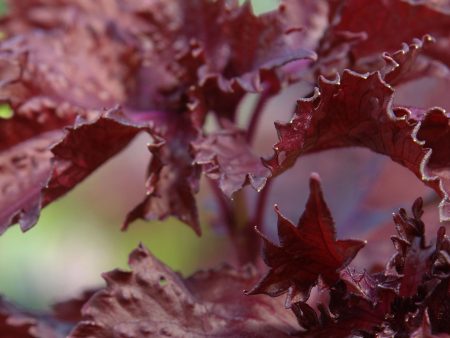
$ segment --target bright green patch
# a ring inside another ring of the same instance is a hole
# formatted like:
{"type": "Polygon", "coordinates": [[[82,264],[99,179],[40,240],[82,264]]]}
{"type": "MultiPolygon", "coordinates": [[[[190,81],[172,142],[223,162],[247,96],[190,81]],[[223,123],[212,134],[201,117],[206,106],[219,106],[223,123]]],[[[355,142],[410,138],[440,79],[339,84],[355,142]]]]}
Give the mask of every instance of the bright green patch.
{"type": "MultiPolygon", "coordinates": [[[[277,8],[279,1],[275,0],[253,0],[251,1],[254,13],[258,15],[264,13],[271,11],[277,8]]],[[[245,0],[238,0],[241,5],[247,1],[245,0]]]]}
{"type": "Polygon", "coordinates": [[[1,104],[0,107],[0,118],[4,119],[8,119],[12,117],[13,115],[13,111],[11,107],[7,104],[1,104]]]}
{"type": "Polygon", "coordinates": [[[6,14],[7,10],[7,6],[4,0],[0,0],[0,15],[6,14]]]}

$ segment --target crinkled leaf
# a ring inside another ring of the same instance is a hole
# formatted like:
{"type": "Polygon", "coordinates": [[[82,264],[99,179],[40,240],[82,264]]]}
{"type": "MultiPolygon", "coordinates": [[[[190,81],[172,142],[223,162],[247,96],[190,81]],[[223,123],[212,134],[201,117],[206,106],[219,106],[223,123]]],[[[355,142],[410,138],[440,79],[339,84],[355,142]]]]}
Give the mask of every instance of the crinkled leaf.
{"type": "MultiPolygon", "coordinates": [[[[450,13],[438,9],[430,5],[428,1],[395,0],[391,1],[375,0],[367,4],[357,0],[349,1],[330,1],[330,27],[322,40],[318,50],[321,71],[322,75],[332,76],[334,71],[340,71],[347,67],[358,72],[367,71],[373,71],[379,68],[382,52],[394,52],[402,43],[411,41],[415,38],[421,38],[427,33],[437,40],[436,44],[426,49],[418,62],[417,66],[422,69],[425,64],[433,68],[439,63],[450,65],[450,58],[443,55],[441,44],[447,41],[448,37],[447,33],[450,27],[450,13]]],[[[446,69],[444,73],[449,73],[446,69]]]]}
{"type": "Polygon", "coordinates": [[[330,287],[322,286],[322,293],[328,293],[328,297],[321,297],[316,304],[299,302],[292,305],[292,309],[304,330],[299,336],[312,337],[345,337],[349,336],[378,337],[398,337],[417,336],[421,332],[430,336],[449,332],[448,323],[450,294],[448,292],[448,277],[440,273],[436,275],[436,266],[441,273],[444,268],[448,269],[450,264],[441,260],[440,254],[449,250],[448,241],[443,227],[439,230],[435,248],[424,245],[424,225],[421,219],[422,213],[422,202],[419,198],[413,205],[413,217],[408,217],[402,208],[394,217],[398,234],[394,241],[398,252],[387,265],[385,271],[374,274],[366,272],[360,273],[348,268],[341,272],[339,281],[330,287]]]}
{"type": "Polygon", "coordinates": [[[145,130],[150,131],[145,125],[136,125],[128,121],[122,113],[120,109],[112,109],[102,114],[93,120],[86,121],[79,118],[73,127],[68,128],[67,132],[63,139],[57,144],[52,149],[55,164],[53,167],[52,176],[46,187],[44,202],[46,204],[67,192],[105,162],[120,151],[140,132],[145,130]]]}
{"type": "Polygon", "coordinates": [[[332,26],[333,31],[347,31],[355,33],[364,32],[367,38],[355,45],[352,51],[353,56],[357,59],[376,53],[381,53],[385,51],[392,52],[396,50],[401,43],[429,34],[436,38],[446,37],[450,28],[450,15],[444,12],[429,6],[426,2],[418,2],[407,0],[394,0],[390,1],[378,0],[371,1],[367,3],[355,0],[341,2],[336,16],[337,22],[332,26]]]}
{"type": "Polygon", "coordinates": [[[307,303],[301,302],[293,304],[292,309],[296,315],[300,324],[306,331],[298,335],[302,337],[332,337],[341,338],[368,334],[383,323],[384,317],[389,310],[390,302],[394,297],[394,293],[388,289],[383,295],[383,300],[377,303],[373,303],[366,299],[357,295],[348,292],[345,284],[341,281],[330,289],[330,298],[328,306],[321,304],[318,305],[319,315],[307,303]]]}
{"type": "Polygon", "coordinates": [[[440,206],[442,220],[450,219],[450,210],[447,191],[449,191],[447,173],[450,163],[447,155],[449,126],[447,113],[437,107],[427,110],[414,108],[392,107],[393,89],[385,83],[378,72],[367,75],[360,75],[346,70],[341,78],[331,82],[321,77],[313,98],[299,100],[295,115],[289,123],[276,123],[279,141],[274,147],[275,155],[265,162],[275,176],[294,164],[297,157],[306,154],[333,148],[356,146],[364,147],[388,156],[393,160],[409,169],[418,177],[444,197],[440,206]]]}
{"type": "Polygon", "coordinates": [[[35,105],[35,109],[30,110],[23,114],[17,114],[9,119],[0,119],[0,205],[0,233],[4,232],[12,223],[19,222],[23,231],[30,229],[36,222],[40,212],[41,198],[41,190],[48,181],[51,171],[51,161],[52,155],[50,149],[51,145],[61,139],[63,135],[63,128],[73,122],[76,116],[84,111],[68,105],[62,105],[56,106],[50,103],[41,101],[40,104],[35,105]]]}
{"type": "Polygon", "coordinates": [[[264,241],[264,252],[263,256],[265,263],[271,268],[266,274],[247,294],[254,294],[263,293],[273,297],[288,292],[286,303],[288,307],[293,300],[299,299],[303,301],[309,297],[310,290],[317,282],[319,275],[329,287],[339,279],[339,271],[349,264],[358,252],[364,245],[364,241],[352,240],[336,240],[336,234],[333,219],[323,197],[318,176],[313,175],[310,180],[310,195],[303,214],[299,220],[297,226],[282,216],[277,207],[278,221],[278,234],[280,242],[280,246],[273,243],[260,233],[264,241]]]}
{"type": "Polygon", "coordinates": [[[243,6],[231,6],[231,10],[224,12],[212,25],[219,30],[214,36],[212,31],[208,30],[211,35],[210,40],[199,38],[190,55],[184,59],[189,60],[189,64],[198,63],[198,72],[193,76],[197,78],[199,84],[192,96],[197,114],[204,115],[211,109],[224,116],[230,116],[235,110],[239,102],[247,92],[267,92],[273,95],[280,90],[282,83],[289,82],[290,74],[282,69],[285,64],[300,60],[314,60],[316,56],[314,52],[305,48],[303,43],[304,37],[301,31],[302,28],[313,26],[308,15],[320,10],[308,1],[301,1],[310,5],[302,10],[294,6],[299,15],[295,16],[286,8],[296,3],[283,4],[278,10],[258,16],[253,14],[250,2],[246,2],[243,6]],[[216,43],[215,48],[221,52],[213,54],[210,46],[212,40],[216,43]]]}
{"type": "Polygon", "coordinates": [[[398,294],[402,277],[384,271],[379,273],[370,273],[367,271],[359,272],[348,267],[345,270],[341,271],[340,278],[346,283],[346,287],[353,293],[373,303],[378,303],[384,296],[385,290],[390,290],[398,294]]]}
{"type": "Polygon", "coordinates": [[[393,236],[392,240],[398,252],[394,256],[388,264],[394,268],[397,273],[404,275],[400,286],[399,295],[405,297],[410,297],[417,293],[417,287],[423,283],[424,274],[431,273],[435,249],[431,246],[426,246],[425,242],[424,231],[425,227],[421,219],[423,213],[422,206],[422,199],[417,199],[412,207],[414,218],[408,217],[405,210],[401,208],[398,213],[394,215],[394,221],[396,224],[398,236],[393,236]]]}
{"type": "Polygon", "coordinates": [[[218,181],[219,186],[224,193],[230,197],[237,191],[241,189],[244,185],[250,183],[255,190],[260,191],[265,185],[268,169],[264,167],[259,157],[254,155],[249,145],[246,141],[244,132],[225,120],[223,120],[224,127],[218,131],[206,136],[202,136],[194,142],[192,144],[195,155],[195,163],[201,166],[204,173],[210,178],[218,181]]]}
{"type": "Polygon", "coordinates": [[[146,187],[147,196],[128,215],[122,228],[126,229],[130,223],[138,219],[152,220],[157,219],[164,219],[169,216],[175,216],[188,225],[200,236],[201,232],[194,193],[198,191],[199,169],[192,164],[193,160],[190,150],[190,143],[196,137],[197,131],[191,126],[189,121],[180,118],[172,124],[171,123],[163,130],[153,132],[155,142],[149,145],[149,149],[152,155],[149,166],[146,187]]]}
{"type": "Polygon", "coordinates": [[[428,76],[448,76],[449,72],[446,67],[425,57],[424,52],[435,43],[435,39],[428,35],[425,35],[421,40],[415,39],[409,44],[403,43],[402,49],[391,54],[389,53],[384,53],[383,58],[385,63],[381,69],[381,72],[385,74],[383,79],[392,86],[409,81],[428,76]]]}
{"type": "Polygon", "coordinates": [[[132,272],[115,270],[104,275],[108,287],[96,293],[83,309],[84,320],[71,332],[69,338],[106,337],[161,337],[168,336],[199,337],[237,337],[288,337],[295,327],[295,319],[285,310],[269,298],[259,296],[254,298],[243,295],[242,290],[252,284],[256,279],[255,270],[248,269],[235,270],[227,266],[214,270],[197,273],[187,279],[181,277],[159,261],[141,246],[132,253],[129,260],[132,272]]]}
{"type": "MultiPolygon", "coordinates": [[[[217,90],[226,94],[217,96],[216,106],[205,105],[205,113],[213,109],[232,114],[246,90],[260,90],[260,77],[268,78],[279,86],[275,70],[293,60],[314,57],[314,53],[303,48],[293,36],[295,32],[284,34],[292,26],[298,26],[294,18],[289,18],[280,11],[259,17],[254,15],[249,5],[239,6],[233,1],[150,1],[146,2],[98,1],[90,3],[82,1],[31,1],[10,3],[10,13],[0,24],[7,37],[0,45],[0,70],[5,79],[0,85],[0,99],[11,104],[15,115],[39,111],[44,104],[57,106],[72,104],[87,110],[112,107],[119,103],[123,105],[128,117],[133,116],[133,120],[145,121],[153,112],[170,115],[177,126],[189,121],[183,117],[189,101],[188,88],[193,88],[210,76],[222,79],[217,90]],[[228,94],[238,97],[230,105],[222,106],[219,102],[230,102],[228,94]],[[241,86],[238,91],[231,82],[241,86]],[[244,35],[239,27],[248,30],[244,35]]],[[[175,215],[199,232],[198,218],[193,195],[198,183],[198,174],[189,152],[189,144],[196,136],[179,135],[171,130],[170,135],[163,132],[164,146],[155,145],[151,150],[154,155],[150,168],[150,177],[147,185],[148,197],[129,214],[126,224],[137,218],[152,219],[175,215]]],[[[43,202],[33,197],[33,219],[26,224],[35,223],[40,204],[44,205],[67,191],[83,179],[102,163],[127,144],[120,136],[101,140],[102,132],[96,141],[88,137],[80,145],[91,153],[75,160],[74,148],[77,141],[67,138],[66,143],[54,148],[59,158],[43,202]],[[93,154],[95,145],[87,141],[98,142],[105,154],[93,154]],[[73,160],[87,163],[68,163],[73,160]]],[[[99,118],[99,122],[70,133],[75,137],[86,129],[95,130],[105,120],[94,114],[89,121],[99,118]]],[[[32,186],[37,194],[42,184],[32,186]]],[[[169,128],[165,121],[156,127],[169,128]]],[[[5,223],[10,223],[12,215],[7,214],[5,223]]]]}
{"type": "Polygon", "coordinates": [[[104,37],[98,37],[84,27],[64,31],[58,30],[46,32],[36,30],[4,41],[0,43],[1,73],[7,72],[7,81],[1,83],[0,90],[0,99],[11,103],[14,108],[26,109],[27,102],[31,100],[44,99],[52,101],[56,104],[69,103],[88,109],[95,109],[108,108],[125,100],[127,87],[125,85],[133,68],[128,48],[104,37]],[[15,74],[10,69],[16,69],[15,74]]]}

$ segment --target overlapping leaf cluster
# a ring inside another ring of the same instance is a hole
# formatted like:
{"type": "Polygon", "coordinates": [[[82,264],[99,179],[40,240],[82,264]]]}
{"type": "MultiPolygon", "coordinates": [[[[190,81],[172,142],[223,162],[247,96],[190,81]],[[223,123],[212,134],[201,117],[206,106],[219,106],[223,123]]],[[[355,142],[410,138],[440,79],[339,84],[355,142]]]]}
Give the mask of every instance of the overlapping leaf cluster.
{"type": "Polygon", "coordinates": [[[137,219],[162,219],[174,215],[200,235],[201,230],[195,196],[202,174],[208,178],[221,206],[222,220],[237,248],[250,249],[262,237],[264,260],[270,270],[261,278],[258,268],[224,266],[182,279],[141,246],[130,255],[131,273],[117,270],[105,274],[106,289],[86,293],[81,299],[58,304],[52,314],[42,315],[23,311],[4,301],[0,301],[0,334],[7,337],[155,337],[167,336],[264,337],[310,336],[315,337],[377,336],[381,337],[430,336],[449,333],[450,301],[450,243],[442,226],[434,242],[425,241],[421,199],[414,202],[412,218],[402,209],[394,218],[398,235],[392,239],[397,252],[381,272],[357,271],[348,265],[365,243],[358,240],[337,240],[333,219],[322,195],[318,175],[311,176],[309,200],[297,226],[277,212],[279,244],[248,229],[260,226],[266,195],[265,185],[294,165],[299,156],[334,148],[359,146],[387,156],[411,171],[440,196],[440,221],[450,221],[450,117],[444,109],[395,104],[396,88],[423,78],[449,79],[450,51],[450,6],[447,1],[425,0],[283,0],[277,10],[256,16],[249,3],[242,5],[232,0],[98,0],[10,0],[7,15],[0,20],[0,101],[11,109],[13,117],[0,119],[0,233],[17,222],[25,232],[37,223],[41,208],[68,192],[109,159],[121,151],[141,132],[152,136],[145,199],[125,216],[124,228],[137,219]],[[275,124],[279,139],[270,158],[260,160],[253,151],[255,130],[267,100],[295,81],[311,88],[311,97],[300,98],[290,122],[275,124]],[[259,192],[254,219],[238,229],[239,209],[228,200],[248,183],[259,192]],[[259,93],[260,97],[246,130],[237,128],[238,107],[247,93],[259,93]],[[205,119],[216,118],[218,128],[206,131],[205,119]],[[275,297],[287,293],[285,308],[275,297]]]}

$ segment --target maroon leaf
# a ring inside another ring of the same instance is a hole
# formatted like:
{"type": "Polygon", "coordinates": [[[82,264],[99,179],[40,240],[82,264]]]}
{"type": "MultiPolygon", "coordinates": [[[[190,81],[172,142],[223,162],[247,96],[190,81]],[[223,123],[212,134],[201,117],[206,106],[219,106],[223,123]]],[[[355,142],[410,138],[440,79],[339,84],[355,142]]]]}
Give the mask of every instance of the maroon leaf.
{"type": "Polygon", "coordinates": [[[46,204],[67,192],[105,162],[125,147],[139,132],[144,131],[150,132],[148,127],[144,125],[136,125],[128,121],[122,113],[120,109],[112,109],[102,114],[93,120],[89,121],[78,119],[74,126],[69,128],[64,138],[51,149],[55,157],[52,176],[46,187],[45,191],[44,204],[46,204]]]}
{"type": "Polygon", "coordinates": [[[159,131],[152,131],[155,142],[149,146],[152,157],[149,165],[147,183],[146,181],[147,197],[128,214],[122,229],[127,229],[129,224],[138,219],[152,220],[157,219],[164,219],[169,216],[175,216],[188,225],[200,236],[201,232],[194,193],[198,191],[199,172],[197,167],[192,164],[193,159],[190,153],[190,143],[196,136],[197,132],[190,124],[190,120],[179,118],[168,123],[166,127],[162,127],[159,131]]]}
{"type": "Polygon", "coordinates": [[[391,54],[387,53],[384,53],[383,57],[385,64],[381,69],[381,72],[384,73],[384,80],[392,86],[409,81],[428,76],[448,76],[448,69],[444,66],[435,61],[424,56],[424,53],[435,43],[435,39],[428,35],[425,35],[421,40],[415,39],[409,45],[404,43],[402,49],[391,54]]]}
{"type": "Polygon", "coordinates": [[[22,109],[10,119],[0,119],[0,188],[0,233],[4,232],[12,223],[19,222],[23,231],[30,229],[36,222],[39,215],[41,201],[40,192],[47,182],[51,172],[51,160],[52,155],[49,147],[63,136],[62,129],[73,121],[78,114],[84,111],[68,105],[56,106],[48,102],[41,101],[29,109],[22,109]]]}
{"type": "Polygon", "coordinates": [[[125,100],[127,79],[133,69],[133,60],[129,58],[129,48],[104,38],[97,37],[85,27],[63,31],[58,30],[50,32],[32,31],[4,41],[0,44],[1,66],[0,70],[9,74],[8,81],[1,84],[0,89],[0,99],[11,103],[13,109],[22,106],[31,100],[44,99],[55,104],[70,103],[88,109],[100,109],[121,103],[125,100]],[[10,66],[17,70],[15,76],[11,73],[10,66]]]}
{"type": "Polygon", "coordinates": [[[100,290],[97,289],[90,289],[85,291],[81,294],[75,298],[63,301],[53,304],[52,309],[53,314],[54,318],[60,321],[71,323],[75,324],[82,320],[81,309],[94,294],[100,290]]]}
{"type": "Polygon", "coordinates": [[[242,290],[252,284],[256,277],[254,269],[235,270],[226,266],[219,269],[196,273],[188,279],[182,278],[152,256],[144,247],[140,246],[130,256],[131,273],[117,270],[104,274],[107,285],[106,289],[99,291],[87,304],[83,309],[84,320],[73,330],[69,337],[74,338],[90,337],[137,336],[156,337],[167,336],[200,337],[233,337],[237,336],[248,337],[288,337],[295,326],[295,319],[268,297],[247,297],[242,294],[242,290]]]}
{"type": "Polygon", "coordinates": [[[247,294],[255,294],[263,293],[273,297],[288,292],[286,306],[290,306],[292,300],[306,300],[309,296],[310,290],[317,282],[319,275],[327,285],[331,287],[339,278],[339,271],[348,265],[365,243],[357,240],[336,240],[334,223],[329,210],[323,198],[318,176],[312,175],[310,181],[310,195],[303,214],[296,226],[282,216],[277,207],[278,221],[278,234],[280,242],[280,246],[275,245],[262,234],[261,235],[264,241],[264,261],[271,268],[262,279],[247,294]]]}
{"type": "MultiPolygon", "coordinates": [[[[290,74],[282,69],[284,65],[299,60],[314,60],[316,56],[314,52],[305,48],[303,42],[303,35],[299,31],[306,26],[313,26],[308,15],[312,14],[303,7],[303,11],[295,7],[298,15],[294,15],[286,9],[296,4],[283,4],[278,11],[274,11],[258,16],[253,14],[250,2],[246,2],[243,6],[231,6],[230,10],[222,13],[221,18],[211,24],[218,30],[215,35],[213,31],[208,30],[210,39],[200,39],[194,44],[192,53],[184,58],[192,64],[198,63],[198,72],[194,75],[198,80],[198,86],[192,96],[195,108],[203,111],[197,114],[203,115],[212,110],[224,116],[232,117],[239,102],[247,92],[261,92],[266,91],[273,95],[280,90],[282,83],[289,82],[290,74]],[[215,44],[215,49],[210,48],[213,40],[215,44]]],[[[301,1],[309,5],[311,12],[320,11],[309,1],[301,1]]]]}
{"type": "Polygon", "coordinates": [[[409,169],[420,179],[444,197],[440,206],[442,221],[450,218],[449,203],[447,193],[449,184],[446,173],[449,167],[447,152],[449,139],[446,134],[450,131],[446,113],[437,107],[427,111],[414,108],[392,108],[390,104],[393,97],[393,89],[382,80],[378,72],[365,76],[346,70],[341,78],[331,82],[320,77],[319,86],[312,98],[300,100],[295,114],[292,120],[287,124],[276,123],[280,141],[274,146],[275,155],[265,163],[275,175],[294,165],[297,156],[333,148],[356,146],[364,147],[388,156],[393,160],[409,169]]]}
{"type": "Polygon", "coordinates": [[[450,334],[450,325],[448,320],[450,313],[450,278],[446,278],[437,286],[430,299],[430,304],[428,308],[428,312],[433,333],[445,333],[450,334]]]}
{"type": "Polygon", "coordinates": [[[447,336],[448,335],[442,334],[438,334],[436,335],[432,334],[431,329],[429,315],[425,314],[421,325],[417,330],[412,333],[411,334],[411,338],[439,338],[439,337],[443,338],[447,336]]]}
{"type": "Polygon", "coordinates": [[[0,297],[0,336],[3,338],[62,338],[66,336],[70,329],[70,327],[64,323],[58,322],[49,316],[43,315],[37,315],[26,312],[19,309],[0,297]]]}
{"type": "Polygon", "coordinates": [[[369,5],[358,0],[352,0],[341,2],[338,15],[335,17],[339,20],[333,27],[333,31],[347,31],[355,33],[362,32],[366,35],[366,39],[355,45],[351,52],[356,60],[366,56],[386,51],[391,52],[395,51],[401,43],[420,37],[426,34],[431,34],[434,38],[446,37],[450,26],[450,15],[444,12],[430,6],[425,2],[405,1],[399,0],[387,1],[379,0],[371,1],[369,5]]]}
{"type": "Polygon", "coordinates": [[[358,272],[354,269],[347,268],[341,272],[340,277],[345,283],[349,291],[375,304],[380,302],[386,296],[384,291],[389,290],[397,294],[400,288],[401,278],[398,276],[385,271],[378,273],[370,273],[366,271],[362,272],[358,272]]]}
{"type": "Polygon", "coordinates": [[[246,184],[250,183],[255,190],[260,191],[265,185],[268,172],[261,162],[260,158],[255,156],[250,147],[246,141],[244,132],[225,120],[223,120],[223,128],[205,137],[201,137],[194,142],[192,144],[195,155],[195,163],[201,166],[205,174],[213,180],[217,180],[222,191],[229,197],[239,190],[246,184]]]}
{"type": "Polygon", "coordinates": [[[431,335],[450,332],[446,320],[449,315],[448,277],[435,272],[438,265],[440,272],[450,267],[448,262],[440,261],[443,252],[447,252],[450,247],[444,228],[439,229],[435,249],[424,244],[424,225],[421,220],[422,212],[422,202],[419,198],[413,205],[413,217],[408,217],[402,208],[394,217],[398,234],[393,241],[398,251],[387,265],[386,270],[379,273],[371,274],[367,272],[360,273],[348,268],[341,272],[340,279],[332,287],[321,286],[321,293],[328,293],[328,297],[320,297],[318,303],[314,304],[299,302],[292,305],[292,309],[304,331],[299,335],[307,337],[346,337],[352,335],[367,337],[375,336],[404,337],[417,335],[421,332],[431,335]]]}
{"type": "Polygon", "coordinates": [[[307,330],[298,335],[302,337],[333,337],[340,338],[358,336],[371,336],[384,321],[384,317],[390,309],[390,303],[394,297],[394,293],[390,290],[385,290],[382,300],[377,303],[374,303],[358,295],[348,292],[345,284],[341,281],[330,289],[329,296],[330,300],[328,306],[321,304],[318,305],[319,315],[306,303],[300,302],[293,304],[292,309],[296,315],[300,325],[307,330]],[[307,320],[307,325],[304,324],[307,320]]]}
{"type": "Polygon", "coordinates": [[[375,0],[367,6],[357,1],[333,1],[329,1],[330,11],[329,19],[330,25],[317,50],[319,56],[317,64],[313,68],[316,76],[320,75],[334,79],[336,71],[341,74],[345,68],[361,73],[386,70],[386,64],[400,63],[401,76],[396,76],[395,81],[385,78],[392,85],[398,85],[410,81],[430,76],[448,79],[449,75],[450,56],[447,51],[449,43],[446,33],[450,24],[450,15],[448,11],[440,10],[430,1],[409,1],[397,0],[391,1],[375,0]],[[402,50],[395,52],[398,47],[403,44],[402,50]],[[423,38],[421,42],[416,38],[423,38]],[[409,45],[404,44],[411,41],[409,45]]]}
{"type": "Polygon", "coordinates": [[[423,213],[422,206],[422,199],[418,198],[415,202],[412,207],[414,218],[408,217],[404,209],[400,209],[399,213],[394,214],[394,220],[399,236],[393,236],[392,240],[398,252],[394,256],[388,264],[388,266],[394,268],[397,273],[404,275],[400,286],[399,295],[405,297],[410,297],[416,294],[420,285],[425,281],[423,279],[426,274],[431,274],[431,270],[435,257],[434,252],[434,248],[430,246],[426,246],[425,241],[424,232],[425,226],[421,219],[423,213]]]}
{"type": "Polygon", "coordinates": [[[124,85],[128,67],[124,67],[123,56],[126,48],[113,43],[100,46],[100,40],[86,29],[80,28],[54,32],[28,31],[0,43],[0,71],[2,78],[0,85],[0,102],[10,105],[14,116],[9,120],[0,120],[2,151],[1,157],[2,183],[0,221],[0,233],[4,232],[9,225],[18,221],[25,232],[36,223],[42,205],[47,204],[64,192],[42,199],[40,191],[47,182],[51,172],[51,157],[50,146],[61,139],[65,127],[72,125],[79,114],[83,118],[93,118],[100,113],[92,109],[124,100],[124,85]]]}

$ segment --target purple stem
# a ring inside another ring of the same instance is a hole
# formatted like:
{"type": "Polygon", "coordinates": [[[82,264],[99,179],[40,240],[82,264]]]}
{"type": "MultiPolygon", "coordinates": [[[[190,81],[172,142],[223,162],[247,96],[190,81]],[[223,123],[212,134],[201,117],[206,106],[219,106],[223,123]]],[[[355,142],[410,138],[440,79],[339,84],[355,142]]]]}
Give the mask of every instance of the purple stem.
{"type": "Polygon", "coordinates": [[[220,210],[221,215],[226,225],[227,234],[230,239],[234,249],[237,259],[240,264],[245,264],[248,260],[247,261],[248,254],[245,247],[241,243],[239,239],[239,235],[236,226],[237,222],[230,203],[226,198],[219,187],[216,181],[208,179],[209,184],[216,198],[217,203],[220,210]]]}
{"type": "MultiPolygon", "coordinates": [[[[257,198],[256,206],[253,218],[247,223],[247,225],[240,235],[244,237],[244,242],[246,247],[248,260],[252,262],[256,262],[259,255],[261,240],[255,233],[253,229],[255,226],[261,228],[263,227],[263,223],[265,208],[270,190],[271,180],[268,180],[264,188],[259,194],[257,198]]],[[[252,113],[250,121],[247,130],[246,139],[249,144],[253,144],[259,122],[259,121],[268,101],[271,96],[271,89],[270,84],[265,83],[264,89],[259,98],[252,113]]]]}
{"type": "Polygon", "coordinates": [[[270,190],[271,190],[272,180],[268,180],[262,191],[259,194],[256,206],[255,213],[252,223],[253,226],[258,227],[261,231],[263,227],[263,225],[264,215],[267,202],[270,190]]]}
{"type": "Polygon", "coordinates": [[[213,179],[208,179],[209,184],[214,194],[223,219],[225,220],[227,227],[228,233],[231,237],[235,233],[234,218],[233,214],[232,209],[229,202],[225,197],[219,187],[216,181],[212,180],[213,179]]]}
{"type": "Polygon", "coordinates": [[[249,144],[253,142],[256,132],[257,126],[259,122],[260,118],[269,98],[270,98],[271,94],[271,89],[270,85],[265,85],[264,89],[259,98],[253,111],[247,130],[246,139],[249,144]]]}

